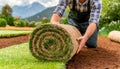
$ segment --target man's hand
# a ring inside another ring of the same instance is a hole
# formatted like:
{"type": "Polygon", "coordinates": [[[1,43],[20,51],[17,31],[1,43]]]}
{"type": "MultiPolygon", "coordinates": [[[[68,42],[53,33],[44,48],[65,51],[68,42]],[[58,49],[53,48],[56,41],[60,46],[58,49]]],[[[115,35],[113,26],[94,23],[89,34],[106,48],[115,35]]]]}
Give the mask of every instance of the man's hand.
{"type": "Polygon", "coordinates": [[[79,45],[77,52],[78,54],[79,52],[84,45],[85,47],[85,44],[87,41],[95,31],[97,27],[96,24],[97,23],[90,23],[84,35],[85,36],[80,37],[76,39],[78,41],[79,45]]]}
{"type": "Polygon", "coordinates": [[[86,41],[87,41],[85,37],[83,36],[81,37],[80,37],[76,39],[79,44],[78,50],[77,51],[77,55],[79,53],[83,46],[85,46],[86,41]]]}
{"type": "Polygon", "coordinates": [[[59,21],[60,23],[60,19],[61,17],[57,14],[53,14],[50,21],[51,24],[60,24],[59,21]]]}

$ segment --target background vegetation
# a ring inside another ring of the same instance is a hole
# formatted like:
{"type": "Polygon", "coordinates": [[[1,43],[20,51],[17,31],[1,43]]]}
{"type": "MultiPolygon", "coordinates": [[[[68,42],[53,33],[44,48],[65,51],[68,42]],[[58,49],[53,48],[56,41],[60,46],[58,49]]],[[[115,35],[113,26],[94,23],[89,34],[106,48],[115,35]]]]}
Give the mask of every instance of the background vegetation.
{"type": "MultiPolygon", "coordinates": [[[[20,19],[18,16],[18,18],[14,17],[10,14],[12,14],[12,9],[7,3],[6,5],[2,7],[2,13],[0,15],[0,27],[5,27],[7,25],[21,27],[35,27],[42,24],[47,23],[49,23],[51,15],[52,15],[52,13],[54,10],[56,6],[48,8],[37,14],[28,18],[26,18],[27,20],[20,19]]],[[[119,0],[102,0],[102,10],[101,14],[99,27],[100,33],[100,35],[104,33],[106,33],[106,36],[110,31],[115,30],[120,30],[120,11],[119,13],[120,7],[119,9],[120,4],[119,0]]],[[[68,24],[68,17],[67,17],[69,12],[69,8],[67,8],[66,11],[61,20],[61,23],[66,24],[68,24]]]]}

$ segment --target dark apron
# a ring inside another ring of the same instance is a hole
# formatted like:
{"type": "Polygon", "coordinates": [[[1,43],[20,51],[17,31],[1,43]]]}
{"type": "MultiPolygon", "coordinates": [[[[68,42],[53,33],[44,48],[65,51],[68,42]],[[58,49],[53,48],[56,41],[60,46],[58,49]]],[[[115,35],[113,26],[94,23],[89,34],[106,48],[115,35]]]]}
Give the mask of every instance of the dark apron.
{"type": "MultiPolygon", "coordinates": [[[[77,10],[76,10],[75,6],[77,5],[76,2],[76,0],[73,0],[73,6],[70,11],[68,17],[68,22],[69,24],[74,26],[80,31],[82,35],[84,35],[89,24],[90,12],[90,0],[88,2],[87,7],[89,9],[85,12],[81,12],[77,10]]],[[[94,34],[90,37],[86,43],[87,47],[92,48],[98,47],[97,46],[97,41],[98,29],[97,29],[94,34]]]]}

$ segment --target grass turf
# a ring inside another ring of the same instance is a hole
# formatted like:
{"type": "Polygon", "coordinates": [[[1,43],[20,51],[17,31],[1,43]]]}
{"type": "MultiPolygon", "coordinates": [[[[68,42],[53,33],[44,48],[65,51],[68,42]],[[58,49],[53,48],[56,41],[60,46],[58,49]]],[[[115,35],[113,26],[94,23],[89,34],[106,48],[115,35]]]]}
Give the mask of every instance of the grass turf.
{"type": "Polygon", "coordinates": [[[33,31],[22,31],[18,30],[20,31],[16,30],[0,30],[0,37],[13,37],[23,35],[29,34],[33,31]]]}
{"type": "Polygon", "coordinates": [[[73,50],[73,45],[69,35],[67,31],[58,25],[47,24],[43,24],[45,25],[42,25],[36,28],[32,33],[32,35],[30,39],[30,49],[33,55],[34,56],[38,59],[46,60],[47,62],[47,60],[50,61],[61,61],[66,62],[71,59],[71,54],[73,50]]]}
{"type": "Polygon", "coordinates": [[[38,60],[32,56],[29,50],[29,44],[27,43],[23,43],[25,44],[21,44],[12,46],[6,48],[0,49],[0,69],[65,69],[65,63],[61,62],[51,62],[53,61],[49,62],[41,60],[38,60]]]}

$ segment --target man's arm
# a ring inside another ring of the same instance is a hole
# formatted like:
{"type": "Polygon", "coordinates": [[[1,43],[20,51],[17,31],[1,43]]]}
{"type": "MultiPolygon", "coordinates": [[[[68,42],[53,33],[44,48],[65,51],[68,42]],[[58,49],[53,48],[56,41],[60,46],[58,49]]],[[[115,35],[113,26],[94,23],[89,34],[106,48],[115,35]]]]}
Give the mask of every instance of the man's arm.
{"type": "Polygon", "coordinates": [[[77,41],[80,43],[79,46],[77,53],[80,51],[83,46],[85,46],[85,44],[90,37],[92,36],[99,24],[100,12],[101,12],[102,4],[102,0],[93,0],[92,5],[91,13],[90,14],[89,25],[84,35],[84,36],[77,38],[77,41]]]}
{"type": "Polygon", "coordinates": [[[66,0],[59,0],[59,2],[56,8],[53,12],[53,14],[50,21],[52,24],[59,23],[62,16],[66,8],[67,4],[66,0]]]}
{"type": "Polygon", "coordinates": [[[90,23],[87,29],[85,34],[84,35],[84,36],[77,38],[77,41],[80,42],[79,47],[77,51],[78,54],[79,52],[84,45],[85,47],[85,44],[87,41],[95,31],[97,27],[96,23],[90,23]]]}

